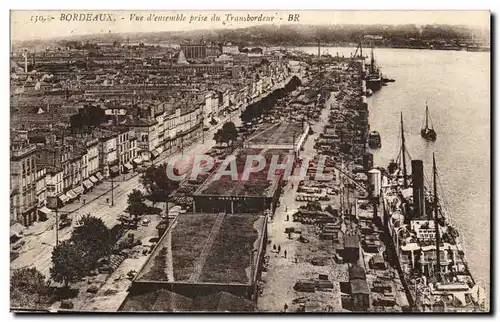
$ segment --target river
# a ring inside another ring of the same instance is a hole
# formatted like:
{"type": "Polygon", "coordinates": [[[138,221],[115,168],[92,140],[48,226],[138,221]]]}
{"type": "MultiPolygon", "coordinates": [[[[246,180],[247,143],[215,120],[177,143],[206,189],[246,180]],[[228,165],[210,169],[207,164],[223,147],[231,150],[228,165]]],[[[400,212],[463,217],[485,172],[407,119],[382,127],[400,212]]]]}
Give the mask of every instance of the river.
{"type": "MultiPolygon", "coordinates": [[[[400,113],[403,113],[407,146],[412,159],[423,159],[427,185],[432,183],[432,154],[435,153],[437,166],[442,190],[438,189],[441,199],[447,204],[445,208],[464,235],[467,259],[474,277],[489,289],[490,259],[490,53],[484,52],[449,51],[378,48],[374,50],[376,62],[385,77],[396,79],[395,83],[390,83],[368,99],[370,128],[380,133],[382,140],[382,148],[373,152],[376,166],[387,166],[390,159],[396,158],[399,147],[399,135],[400,113]],[[424,118],[426,101],[428,103],[431,119],[437,134],[437,141],[428,143],[420,137],[420,131],[424,118]]],[[[332,55],[338,54],[348,57],[356,48],[330,48],[322,48],[322,54],[326,51],[332,55]]],[[[311,54],[317,54],[317,48],[305,46],[302,50],[311,54]]],[[[365,50],[363,54],[370,55],[370,50],[365,50]]]]}

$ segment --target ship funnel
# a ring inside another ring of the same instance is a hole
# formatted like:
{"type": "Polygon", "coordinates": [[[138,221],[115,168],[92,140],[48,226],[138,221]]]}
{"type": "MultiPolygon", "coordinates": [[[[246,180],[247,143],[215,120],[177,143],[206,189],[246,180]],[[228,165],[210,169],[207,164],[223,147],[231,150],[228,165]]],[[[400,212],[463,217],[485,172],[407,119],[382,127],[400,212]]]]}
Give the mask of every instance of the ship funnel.
{"type": "Polygon", "coordinates": [[[423,160],[412,160],[411,163],[412,172],[413,192],[414,211],[413,218],[425,218],[425,211],[426,213],[425,206],[424,187],[424,183],[423,160]]]}
{"type": "Polygon", "coordinates": [[[381,171],[377,169],[373,169],[369,171],[368,172],[368,181],[369,185],[371,188],[371,196],[376,198],[380,196],[381,186],[382,185],[381,180],[381,171]]]}

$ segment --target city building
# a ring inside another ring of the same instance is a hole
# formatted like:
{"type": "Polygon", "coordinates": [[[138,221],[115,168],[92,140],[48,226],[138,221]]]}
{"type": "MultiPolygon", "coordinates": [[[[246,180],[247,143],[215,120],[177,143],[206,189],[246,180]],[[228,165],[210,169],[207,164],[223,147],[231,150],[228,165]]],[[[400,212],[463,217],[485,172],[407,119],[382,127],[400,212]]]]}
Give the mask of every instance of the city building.
{"type": "Polygon", "coordinates": [[[37,193],[36,168],[35,161],[36,157],[36,146],[28,143],[27,138],[14,138],[11,143],[10,162],[10,171],[11,181],[10,185],[11,215],[10,217],[11,223],[18,222],[26,226],[30,225],[37,220],[37,214],[36,210],[38,205],[37,193]]]}
{"type": "Polygon", "coordinates": [[[118,151],[119,168],[121,173],[128,172],[133,170],[132,160],[137,157],[137,149],[135,133],[133,128],[121,128],[117,137],[118,151]]]}
{"type": "MultiPolygon", "coordinates": [[[[135,118],[129,121],[127,125],[131,126],[134,131],[136,138],[136,143],[137,151],[136,155],[141,157],[143,161],[149,161],[151,158],[151,153],[157,148],[159,144],[158,139],[158,121],[154,117],[154,113],[150,117],[144,118],[135,118]]],[[[149,113],[153,113],[151,109],[149,113]]]]}
{"type": "Polygon", "coordinates": [[[180,48],[184,53],[186,59],[205,59],[207,56],[207,46],[204,44],[185,44],[180,46],[180,48]]]}
{"type": "Polygon", "coordinates": [[[117,148],[117,133],[112,131],[106,131],[102,130],[98,133],[100,142],[99,149],[99,162],[102,174],[105,178],[118,175],[120,172],[118,155],[117,148]]]}

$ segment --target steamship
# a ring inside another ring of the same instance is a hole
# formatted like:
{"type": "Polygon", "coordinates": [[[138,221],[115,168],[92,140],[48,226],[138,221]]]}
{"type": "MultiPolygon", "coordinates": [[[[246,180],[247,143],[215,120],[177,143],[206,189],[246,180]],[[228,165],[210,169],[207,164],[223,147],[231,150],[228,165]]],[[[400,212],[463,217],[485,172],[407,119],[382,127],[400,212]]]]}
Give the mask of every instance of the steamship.
{"type": "Polygon", "coordinates": [[[381,193],[384,209],[384,226],[390,238],[392,246],[387,254],[390,260],[397,268],[413,310],[423,312],[476,312],[489,310],[485,289],[475,281],[469,270],[462,241],[463,236],[447,212],[443,198],[437,193],[438,175],[435,159],[433,155],[433,174],[432,187],[428,189],[424,183],[423,160],[411,160],[411,176],[407,172],[406,162],[410,158],[405,146],[405,138],[402,114],[401,117],[401,148],[396,161],[392,161],[382,177],[381,193]]]}
{"type": "Polygon", "coordinates": [[[366,87],[371,90],[374,91],[380,90],[383,83],[382,77],[379,69],[376,65],[373,51],[373,47],[371,50],[371,60],[369,68],[369,72],[365,79],[366,83],[366,87]]]}

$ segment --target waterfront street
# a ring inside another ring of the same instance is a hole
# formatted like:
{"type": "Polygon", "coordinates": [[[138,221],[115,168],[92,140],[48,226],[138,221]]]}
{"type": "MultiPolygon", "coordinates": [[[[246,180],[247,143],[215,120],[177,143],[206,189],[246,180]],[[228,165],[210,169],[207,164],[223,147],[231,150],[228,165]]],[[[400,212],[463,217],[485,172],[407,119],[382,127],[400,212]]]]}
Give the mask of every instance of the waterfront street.
{"type": "MultiPolygon", "coordinates": [[[[61,208],[61,212],[73,212],[69,215],[73,220],[72,226],[67,227],[59,230],[58,235],[60,241],[66,240],[70,238],[74,226],[79,215],[90,214],[95,217],[101,218],[108,227],[112,227],[118,223],[118,217],[124,213],[127,206],[127,202],[128,194],[134,189],[144,190],[141,184],[139,183],[140,175],[136,172],[133,176],[129,174],[121,181],[115,181],[114,196],[114,206],[111,208],[111,183],[108,181],[103,182],[96,190],[93,194],[101,192],[105,193],[91,201],[89,200],[85,205],[74,203],[61,208]],[[109,198],[109,204],[105,201],[109,198]]],[[[15,260],[11,262],[11,268],[16,269],[28,267],[36,267],[40,272],[46,276],[50,276],[50,270],[52,254],[52,250],[55,245],[56,239],[56,234],[54,229],[55,223],[55,216],[51,215],[47,221],[38,224],[26,231],[23,238],[24,244],[19,251],[19,255],[15,260]]],[[[214,146],[213,134],[227,121],[231,119],[236,124],[239,120],[240,111],[236,111],[222,119],[212,130],[204,132],[204,140],[201,136],[195,143],[188,147],[185,147],[183,153],[187,155],[198,153],[204,153],[214,146]]],[[[154,163],[159,163],[166,162],[170,158],[180,155],[179,151],[169,155],[165,151],[154,163]]],[[[85,194],[82,198],[90,199],[85,194]]],[[[150,225],[151,229],[155,230],[154,226],[150,225]]]]}
{"type": "MultiPolygon", "coordinates": [[[[116,13],[110,11],[93,17],[102,22],[104,33],[74,29],[71,35],[49,38],[12,31],[10,55],[10,311],[17,313],[183,312],[352,313],[490,312],[489,185],[488,95],[491,12],[443,13],[420,25],[429,12],[385,12],[371,23],[361,14],[267,12],[231,20],[251,23],[238,29],[222,21],[235,13],[198,12],[116,13]],[[111,21],[170,21],[158,30],[127,31],[111,21]],[[221,29],[200,28],[191,33],[182,23],[209,22],[227,25],[221,29]],[[386,23],[390,20],[404,19],[404,25],[386,23]]],[[[39,21],[73,21],[88,22],[92,15],[78,12],[62,13],[12,12],[12,28],[39,21]]]]}
{"type": "MultiPolygon", "coordinates": [[[[313,278],[320,274],[328,274],[331,280],[338,280],[338,275],[343,273],[345,267],[340,267],[315,266],[311,263],[306,244],[299,242],[297,234],[292,234],[292,238],[288,238],[285,229],[291,227],[302,231],[303,236],[309,236],[305,230],[309,228],[300,223],[292,221],[292,216],[303,203],[295,201],[300,180],[292,178],[284,188],[284,192],[280,200],[280,205],[277,209],[274,218],[268,225],[268,237],[270,241],[266,255],[270,258],[267,272],[263,274],[264,290],[257,303],[259,311],[270,312],[282,312],[286,303],[289,311],[293,312],[298,308],[298,304],[292,304],[294,300],[304,295],[294,290],[294,284],[300,279],[313,278]],[[280,246],[282,252],[276,253],[273,245],[280,246]],[[287,253],[286,259],[284,255],[285,249],[287,253]],[[285,220],[288,214],[289,220],[285,220]]],[[[327,307],[331,306],[335,312],[342,311],[340,292],[338,287],[329,292],[316,292],[314,300],[309,301],[306,305],[307,309],[315,311],[328,311],[327,307]]],[[[317,153],[314,148],[315,142],[327,122],[331,107],[335,102],[335,96],[333,92],[321,113],[320,121],[312,126],[314,133],[307,138],[301,156],[314,157],[317,153]]],[[[333,198],[331,204],[335,204],[337,198],[333,198]]],[[[297,168],[296,174],[301,169],[297,168]]],[[[316,232],[311,232],[311,237],[316,232]]]]}

